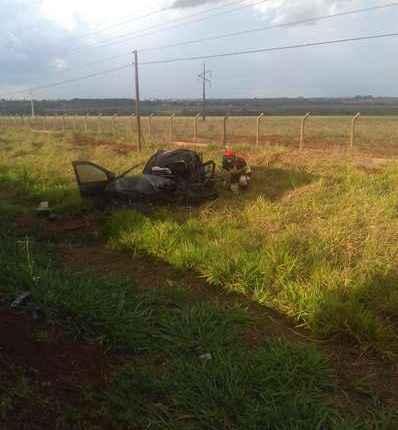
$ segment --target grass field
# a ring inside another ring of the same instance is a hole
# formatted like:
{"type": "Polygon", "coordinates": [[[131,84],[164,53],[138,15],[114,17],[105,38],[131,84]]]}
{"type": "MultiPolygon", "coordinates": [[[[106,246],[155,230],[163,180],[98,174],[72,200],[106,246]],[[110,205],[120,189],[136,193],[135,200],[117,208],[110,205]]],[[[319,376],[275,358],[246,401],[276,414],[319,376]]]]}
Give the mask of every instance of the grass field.
{"type": "MultiPolygon", "coordinates": [[[[63,408],[60,402],[48,422],[58,419],[59,428],[90,428],[237,429],[393,429],[398,427],[397,365],[398,281],[397,265],[398,213],[398,162],[392,157],[396,119],[363,118],[357,134],[365,152],[334,150],[343,145],[348,118],[313,119],[308,142],[329,142],[328,150],[295,151],[283,138],[254,149],[237,139],[236,148],[247,157],[255,172],[250,191],[237,196],[222,190],[218,200],[195,207],[161,207],[146,215],[127,210],[93,215],[77,193],[70,161],[88,158],[118,173],[144,159],[153,151],[149,146],[139,155],[132,140],[107,133],[96,136],[75,132],[48,134],[12,129],[0,131],[0,209],[2,237],[0,280],[2,301],[28,289],[50,323],[62,327],[70,341],[99,345],[110,365],[103,380],[88,383],[82,395],[63,408]],[[32,208],[45,199],[59,217],[55,224],[34,217],[32,208]],[[62,228],[62,223],[89,217],[96,227],[76,232],[62,228]]],[[[41,389],[20,362],[8,377],[3,365],[0,422],[11,423],[24,405],[26,413],[53,400],[54,392],[41,389]]],[[[268,135],[296,139],[298,118],[264,119],[268,135]]],[[[248,136],[251,129],[246,120],[230,119],[237,135],[248,136]]],[[[221,159],[222,148],[217,144],[203,150],[205,158],[221,159]]],[[[41,328],[40,340],[48,339],[48,328],[41,328]]],[[[214,119],[214,136],[218,126],[214,119]]]]}

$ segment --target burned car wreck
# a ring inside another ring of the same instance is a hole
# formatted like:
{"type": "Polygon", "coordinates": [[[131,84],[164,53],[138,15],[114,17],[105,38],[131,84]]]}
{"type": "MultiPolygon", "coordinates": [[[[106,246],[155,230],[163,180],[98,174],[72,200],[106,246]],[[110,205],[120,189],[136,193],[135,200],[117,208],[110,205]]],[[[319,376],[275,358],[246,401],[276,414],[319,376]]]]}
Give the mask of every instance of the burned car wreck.
{"type": "Polygon", "coordinates": [[[141,175],[130,175],[132,171],[141,165],[135,166],[118,176],[105,168],[88,161],[76,161],[72,163],[75,173],[81,196],[85,199],[91,200],[97,208],[104,208],[108,206],[128,206],[133,207],[144,204],[171,203],[198,203],[204,200],[217,198],[217,194],[214,187],[215,179],[215,165],[214,161],[203,162],[201,155],[193,151],[185,149],[169,150],[159,150],[147,161],[141,175]]]}

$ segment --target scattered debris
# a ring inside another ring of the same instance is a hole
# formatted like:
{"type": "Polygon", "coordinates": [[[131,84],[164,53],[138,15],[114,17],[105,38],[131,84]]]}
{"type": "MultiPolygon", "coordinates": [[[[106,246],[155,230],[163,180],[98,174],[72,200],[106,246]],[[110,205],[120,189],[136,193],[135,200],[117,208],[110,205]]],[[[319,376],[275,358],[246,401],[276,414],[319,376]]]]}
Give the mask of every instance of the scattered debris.
{"type": "Polygon", "coordinates": [[[206,353],[199,356],[200,361],[201,360],[204,361],[208,361],[212,360],[212,355],[210,353],[206,353]]]}
{"type": "Polygon", "coordinates": [[[26,291],[18,296],[11,304],[11,308],[17,308],[25,304],[31,297],[31,293],[28,291],[26,291]]]}
{"type": "Polygon", "coordinates": [[[36,209],[36,211],[38,214],[42,214],[46,215],[50,213],[49,202],[47,201],[42,201],[36,209]]]}
{"type": "Polygon", "coordinates": [[[60,215],[59,217],[58,215],[54,213],[50,213],[48,216],[48,220],[51,221],[55,221],[60,219],[60,215]]]}

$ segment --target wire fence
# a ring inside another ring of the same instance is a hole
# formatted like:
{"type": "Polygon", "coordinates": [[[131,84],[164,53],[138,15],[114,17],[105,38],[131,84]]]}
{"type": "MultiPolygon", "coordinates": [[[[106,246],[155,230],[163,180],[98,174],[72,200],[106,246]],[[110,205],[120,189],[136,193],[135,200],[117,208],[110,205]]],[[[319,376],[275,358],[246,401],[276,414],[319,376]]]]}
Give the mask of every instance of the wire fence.
{"type": "MultiPolygon", "coordinates": [[[[173,115],[169,117],[150,115],[141,118],[144,145],[159,146],[172,144],[232,146],[237,145],[251,145],[255,147],[278,145],[302,149],[351,149],[372,151],[384,155],[398,155],[398,116],[362,116],[358,114],[352,117],[346,116],[317,116],[309,113],[305,116],[265,116],[261,114],[257,117],[208,117],[203,121],[199,115],[195,117],[181,117],[173,115]]],[[[16,116],[0,116],[0,129],[22,129],[35,133],[63,134],[74,133],[89,136],[93,139],[126,142],[136,145],[137,141],[137,119],[134,115],[128,116],[78,115],[38,116],[32,117],[16,115],[16,116]]]]}

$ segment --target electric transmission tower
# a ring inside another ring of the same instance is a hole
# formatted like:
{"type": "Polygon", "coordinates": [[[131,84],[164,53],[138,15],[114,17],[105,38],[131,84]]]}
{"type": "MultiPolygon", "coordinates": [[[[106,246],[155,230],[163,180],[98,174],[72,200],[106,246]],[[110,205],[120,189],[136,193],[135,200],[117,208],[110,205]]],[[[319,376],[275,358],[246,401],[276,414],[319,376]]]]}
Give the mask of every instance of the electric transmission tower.
{"type": "Polygon", "coordinates": [[[199,77],[199,78],[202,82],[203,87],[202,110],[202,120],[206,120],[206,89],[208,84],[211,88],[211,85],[212,71],[206,70],[206,64],[204,64],[203,67],[203,72],[197,76],[199,77]]]}

